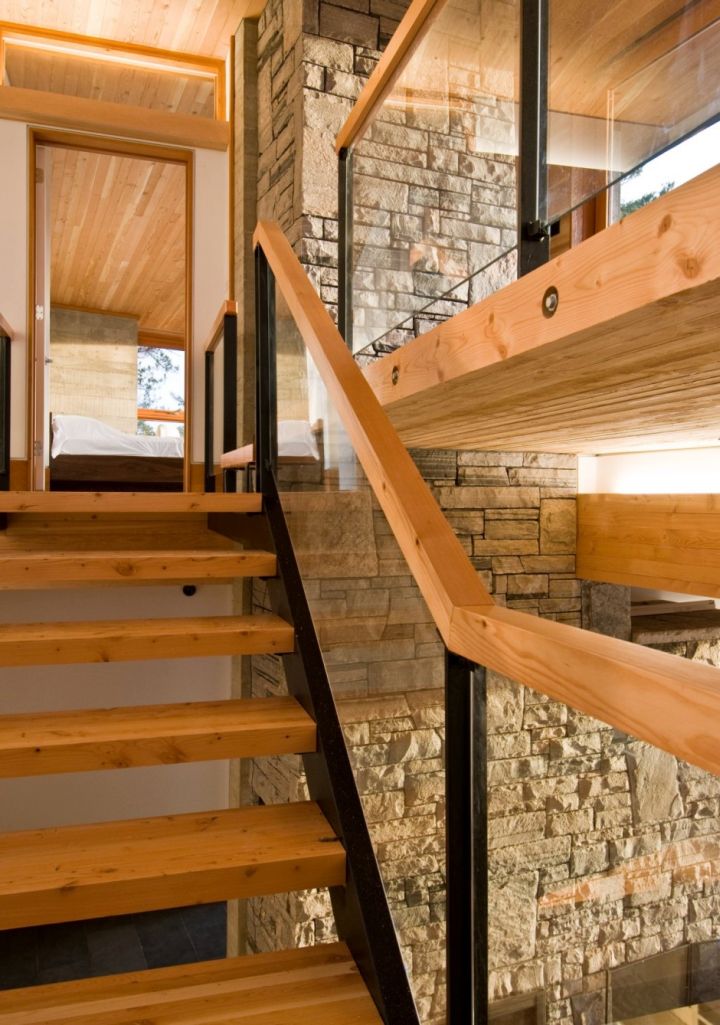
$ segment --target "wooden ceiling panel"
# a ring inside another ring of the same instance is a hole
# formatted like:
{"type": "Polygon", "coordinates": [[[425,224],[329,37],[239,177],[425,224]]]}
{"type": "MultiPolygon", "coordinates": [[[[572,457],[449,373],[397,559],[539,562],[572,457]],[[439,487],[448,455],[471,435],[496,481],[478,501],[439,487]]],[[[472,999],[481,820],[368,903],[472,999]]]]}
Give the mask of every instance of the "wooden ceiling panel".
{"type": "Polygon", "coordinates": [[[130,43],[224,59],[228,52],[230,40],[243,17],[257,16],[265,5],[263,0],[168,0],[76,0],[0,0],[0,19],[10,22],[130,43]]]}
{"type": "Polygon", "coordinates": [[[52,265],[51,284],[53,304],[138,316],[141,329],[185,334],[186,209],[185,198],[185,169],[183,165],[51,146],[51,175],[52,265]]]}

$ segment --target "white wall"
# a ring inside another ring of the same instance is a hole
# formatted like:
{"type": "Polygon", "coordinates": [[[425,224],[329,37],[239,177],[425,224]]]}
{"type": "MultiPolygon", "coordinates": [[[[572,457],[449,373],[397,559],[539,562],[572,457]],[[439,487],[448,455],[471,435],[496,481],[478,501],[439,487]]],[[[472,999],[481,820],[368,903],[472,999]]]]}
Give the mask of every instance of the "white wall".
{"type": "MultiPolygon", "coordinates": [[[[214,809],[228,806],[228,762],[219,761],[177,765],[0,780],[0,831],[214,809]]],[[[225,699],[230,696],[230,658],[212,658],[0,669],[0,713],[149,704],[183,701],[225,699]]],[[[230,615],[232,611],[231,588],[227,585],[199,586],[195,597],[184,597],[181,587],[131,587],[110,589],[0,592],[0,623],[117,618],[149,618],[163,616],[230,615]]]]}
{"type": "MultiPolygon", "coordinates": [[[[26,406],[27,302],[28,158],[28,125],[0,119],[0,239],[0,311],[17,333],[17,340],[13,343],[11,453],[13,459],[26,459],[26,406]]],[[[223,301],[228,298],[229,268],[228,264],[229,240],[228,155],[219,151],[195,150],[194,184],[193,322],[193,365],[194,371],[192,461],[201,462],[204,456],[203,437],[204,410],[203,391],[203,352],[208,333],[223,301]]]]}
{"type": "Polygon", "coordinates": [[[703,448],[620,454],[594,457],[579,457],[579,493],[652,494],[665,494],[720,493],[720,447],[703,448]]]}
{"type": "Polygon", "coordinates": [[[209,332],[222,304],[229,296],[229,268],[228,264],[229,244],[228,159],[226,152],[195,150],[194,202],[193,326],[193,373],[194,389],[193,396],[192,461],[201,463],[204,458],[204,352],[209,332]]]}
{"type": "Polygon", "coordinates": [[[25,364],[27,355],[27,281],[28,259],[27,241],[28,219],[28,148],[27,125],[0,119],[0,248],[0,311],[16,334],[11,350],[12,370],[11,455],[13,459],[26,459],[26,427],[27,413],[25,364]]]}

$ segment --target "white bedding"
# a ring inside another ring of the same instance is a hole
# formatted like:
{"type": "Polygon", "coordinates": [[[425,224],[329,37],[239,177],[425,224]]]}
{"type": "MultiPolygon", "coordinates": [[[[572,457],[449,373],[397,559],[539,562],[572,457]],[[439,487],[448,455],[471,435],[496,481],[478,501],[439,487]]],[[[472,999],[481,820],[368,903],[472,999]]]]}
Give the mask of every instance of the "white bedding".
{"type": "Polygon", "coordinates": [[[309,457],[319,460],[319,452],[315,436],[309,422],[300,420],[279,420],[278,425],[278,456],[309,457]]]}
{"type": "Polygon", "coordinates": [[[97,419],[76,415],[54,414],[52,420],[52,454],[54,458],[60,455],[121,455],[130,456],[183,457],[183,439],[176,437],[159,437],[127,434],[105,424],[97,419]]]}

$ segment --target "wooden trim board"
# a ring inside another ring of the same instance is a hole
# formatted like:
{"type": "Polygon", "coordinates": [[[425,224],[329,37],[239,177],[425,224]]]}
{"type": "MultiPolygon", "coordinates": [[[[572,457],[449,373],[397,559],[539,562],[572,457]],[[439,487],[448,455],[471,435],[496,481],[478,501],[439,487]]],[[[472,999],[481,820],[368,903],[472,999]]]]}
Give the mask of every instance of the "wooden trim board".
{"type": "Polygon", "coordinates": [[[720,598],[720,494],[672,495],[642,495],[582,494],[577,499],[578,523],[577,576],[587,579],[720,598]]]}
{"type": "Polygon", "coordinates": [[[715,167],[416,339],[365,369],[366,377],[402,439],[410,446],[601,453],[715,442],[718,435],[716,396],[720,393],[720,353],[715,326],[720,316],[720,251],[715,243],[720,231],[720,166],[715,167]],[[560,303],[552,317],[543,315],[543,296],[549,287],[557,288],[560,303]]]}
{"type": "Polygon", "coordinates": [[[135,106],[61,95],[49,92],[0,85],[0,117],[39,125],[178,146],[226,151],[229,144],[229,124],[215,120],[154,110],[135,106]]]}
{"type": "Polygon", "coordinates": [[[214,352],[221,340],[221,333],[226,315],[233,316],[237,316],[238,312],[238,303],[233,300],[226,300],[221,306],[210,330],[204,347],[204,351],[209,352],[214,352]]]}

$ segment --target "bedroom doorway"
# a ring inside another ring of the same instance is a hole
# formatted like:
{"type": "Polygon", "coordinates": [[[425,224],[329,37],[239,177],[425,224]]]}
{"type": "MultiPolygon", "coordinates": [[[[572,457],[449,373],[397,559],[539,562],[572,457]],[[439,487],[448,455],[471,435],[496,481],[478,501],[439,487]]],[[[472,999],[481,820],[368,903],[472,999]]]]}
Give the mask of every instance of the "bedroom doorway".
{"type": "Polygon", "coordinates": [[[38,130],[32,134],[34,193],[31,215],[34,239],[31,358],[31,444],[34,490],[183,490],[188,484],[191,404],[190,358],[192,221],[191,198],[192,156],[190,152],[38,130]]]}

